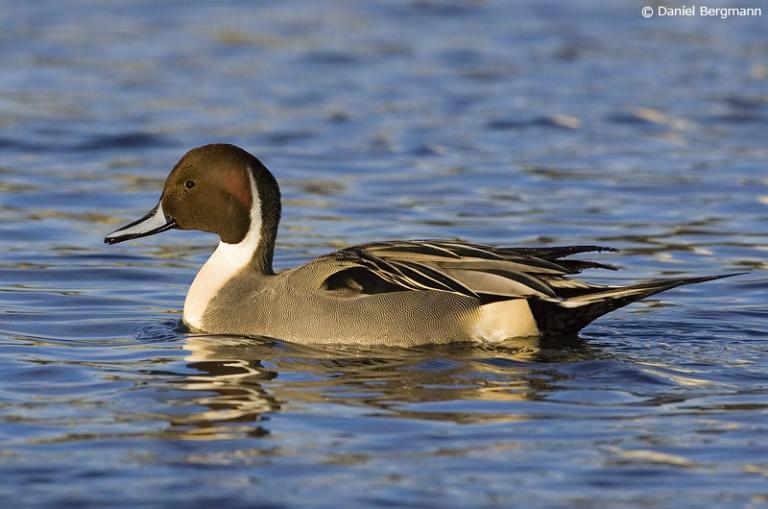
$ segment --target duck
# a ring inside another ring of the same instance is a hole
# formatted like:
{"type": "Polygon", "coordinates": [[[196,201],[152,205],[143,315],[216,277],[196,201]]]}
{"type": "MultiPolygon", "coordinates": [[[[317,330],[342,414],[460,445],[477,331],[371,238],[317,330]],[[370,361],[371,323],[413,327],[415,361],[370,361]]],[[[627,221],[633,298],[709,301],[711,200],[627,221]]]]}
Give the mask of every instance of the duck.
{"type": "Polygon", "coordinates": [[[175,229],[209,232],[219,236],[219,244],[195,276],[184,301],[182,321],[194,333],[268,337],[303,344],[387,345],[401,347],[460,342],[500,342],[512,338],[573,336],[598,317],[631,303],[682,285],[704,282],[737,274],[653,280],[624,286],[594,284],[572,277],[586,269],[618,270],[612,265],[570,256],[617,250],[595,245],[573,245],[557,247],[497,247],[453,239],[387,240],[351,246],[315,258],[301,266],[275,273],[273,260],[281,210],[281,195],[277,180],[259,159],[236,145],[219,143],[201,146],[188,151],[169,172],[157,205],[139,219],[108,234],[103,241],[110,245],[175,229]]]}

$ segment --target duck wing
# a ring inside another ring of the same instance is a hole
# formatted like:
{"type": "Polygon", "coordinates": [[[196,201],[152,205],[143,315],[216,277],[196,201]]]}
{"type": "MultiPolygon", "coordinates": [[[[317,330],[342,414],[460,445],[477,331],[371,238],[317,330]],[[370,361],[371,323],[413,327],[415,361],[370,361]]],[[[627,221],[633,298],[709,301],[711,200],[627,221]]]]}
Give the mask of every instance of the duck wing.
{"type": "Polygon", "coordinates": [[[378,242],[349,247],[314,260],[307,266],[315,266],[315,273],[322,288],[350,295],[377,293],[388,291],[438,291],[451,292],[478,299],[483,303],[516,298],[536,297],[557,300],[606,288],[566,278],[587,268],[615,269],[608,265],[590,261],[561,259],[572,254],[597,251],[608,251],[613,249],[596,246],[572,246],[552,248],[502,248],[453,240],[411,240],[378,242]]]}
{"type": "Polygon", "coordinates": [[[477,299],[480,305],[515,299],[526,299],[541,334],[547,336],[574,334],[596,318],[625,305],[679,286],[732,276],[737,274],[656,280],[625,286],[597,285],[568,277],[588,268],[616,270],[613,266],[591,261],[563,259],[571,255],[591,252],[616,251],[610,248],[588,245],[540,248],[502,248],[451,240],[413,240],[377,242],[350,247],[316,259],[298,270],[310,269],[311,277],[301,277],[305,283],[312,278],[314,289],[321,288],[342,297],[350,297],[396,291],[433,291],[448,292],[477,299]]]}

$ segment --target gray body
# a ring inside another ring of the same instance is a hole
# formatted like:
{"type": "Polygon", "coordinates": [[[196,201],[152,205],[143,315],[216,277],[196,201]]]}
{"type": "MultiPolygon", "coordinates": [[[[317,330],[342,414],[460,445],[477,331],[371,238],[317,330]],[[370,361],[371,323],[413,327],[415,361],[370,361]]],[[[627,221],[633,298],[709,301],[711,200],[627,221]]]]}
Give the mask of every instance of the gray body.
{"type": "Polygon", "coordinates": [[[386,344],[392,346],[410,346],[428,343],[443,343],[472,340],[468,327],[481,304],[471,297],[445,292],[395,292],[355,296],[336,291],[324,291],[307,284],[308,279],[302,277],[303,267],[276,275],[260,275],[246,269],[228,283],[211,302],[203,317],[204,331],[212,333],[267,336],[300,343],[386,344]]]}

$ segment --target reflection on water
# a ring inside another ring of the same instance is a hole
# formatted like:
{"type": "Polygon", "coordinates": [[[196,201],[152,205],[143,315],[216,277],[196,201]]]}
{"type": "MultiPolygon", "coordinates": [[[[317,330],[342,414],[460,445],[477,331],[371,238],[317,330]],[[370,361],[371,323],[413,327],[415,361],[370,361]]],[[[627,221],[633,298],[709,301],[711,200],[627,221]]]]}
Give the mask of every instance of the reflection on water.
{"type": "Polygon", "coordinates": [[[177,382],[185,389],[205,394],[195,398],[197,403],[206,410],[202,412],[186,414],[181,420],[172,419],[171,425],[184,430],[182,435],[186,438],[202,437],[208,439],[225,438],[241,430],[252,436],[259,436],[269,433],[258,425],[263,414],[279,411],[282,405],[281,400],[264,387],[264,383],[276,378],[277,372],[264,366],[257,343],[249,342],[235,338],[211,336],[188,337],[185,347],[189,354],[185,359],[189,368],[196,372],[177,382]],[[192,425],[193,429],[184,429],[192,425]],[[227,427],[234,424],[234,428],[227,427]]]}
{"type": "Polygon", "coordinates": [[[8,507],[152,507],[157,506],[300,507],[758,507],[766,502],[768,384],[767,323],[768,182],[765,132],[768,125],[768,58],[764,19],[642,19],[637,2],[440,1],[124,2],[89,4],[68,1],[0,2],[0,256],[0,500],[8,507]],[[239,144],[261,158],[277,174],[285,202],[275,264],[284,269],[348,244],[382,239],[451,237],[502,245],[609,244],[622,250],[600,258],[623,271],[583,275],[606,284],[655,277],[751,271],[745,276],[679,289],[605,317],[584,330],[580,339],[398,349],[311,348],[268,339],[190,336],[177,323],[191,278],[216,244],[210,235],[178,231],[104,249],[102,236],[154,203],[170,166],[192,146],[221,141],[239,144]]]}
{"type": "MultiPolygon", "coordinates": [[[[497,411],[480,411],[484,404],[559,400],[561,389],[602,367],[608,371],[629,360],[619,361],[577,337],[543,340],[531,338],[510,340],[501,345],[445,345],[407,349],[332,347],[315,348],[302,345],[291,345],[267,339],[198,335],[185,339],[186,364],[194,373],[177,382],[184,388],[205,394],[194,399],[205,411],[188,415],[182,420],[171,419],[173,426],[195,425],[191,437],[224,438],[238,432],[258,435],[268,433],[259,425],[264,415],[308,406],[327,404],[359,407],[366,415],[437,420],[464,424],[529,420],[528,406],[523,413],[511,412],[508,405],[499,406],[497,411]],[[461,401],[474,402],[471,411],[462,408],[461,401]],[[440,410],[443,402],[450,403],[440,410]]],[[[695,369],[674,368],[659,362],[636,361],[624,367],[625,382],[648,382],[670,387],[723,387],[722,383],[698,378],[695,369]]],[[[656,405],[681,399],[655,395],[644,399],[639,395],[611,393],[607,395],[570,392],[567,401],[598,405],[631,401],[635,404],[656,405]]]]}
{"type": "Polygon", "coordinates": [[[187,337],[185,344],[187,366],[197,372],[180,382],[185,389],[206,392],[196,401],[208,409],[204,412],[186,417],[182,424],[197,423],[194,435],[209,432],[213,438],[222,432],[232,433],[227,424],[248,422],[257,427],[263,413],[279,412],[287,402],[298,406],[325,403],[359,406],[373,415],[443,420],[453,422],[473,423],[523,419],[518,415],[498,413],[420,411],[411,407],[416,404],[464,401],[515,401],[534,400],[548,390],[546,370],[532,362],[567,362],[590,357],[590,348],[576,337],[544,345],[537,339],[513,340],[502,346],[490,347],[467,345],[410,349],[366,349],[343,347],[332,349],[283,344],[269,340],[204,335],[187,337]],[[278,384],[269,383],[279,376],[286,378],[278,384]]]}

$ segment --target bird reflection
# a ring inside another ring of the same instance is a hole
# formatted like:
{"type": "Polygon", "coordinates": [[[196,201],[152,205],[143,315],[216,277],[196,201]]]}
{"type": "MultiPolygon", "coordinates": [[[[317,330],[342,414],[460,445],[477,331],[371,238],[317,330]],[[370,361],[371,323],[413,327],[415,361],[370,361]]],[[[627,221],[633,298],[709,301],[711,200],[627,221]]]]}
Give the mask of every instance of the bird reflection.
{"type": "Polygon", "coordinates": [[[228,336],[194,336],[187,338],[185,343],[187,367],[195,372],[184,377],[180,384],[184,389],[201,393],[194,402],[206,410],[191,413],[181,418],[175,416],[172,422],[175,432],[182,434],[185,438],[228,438],[244,433],[251,436],[263,436],[269,433],[260,423],[268,413],[280,410],[281,404],[263,387],[264,383],[276,377],[278,372],[264,367],[259,359],[261,349],[270,349],[269,343],[228,336]]]}
{"type": "Polygon", "coordinates": [[[556,363],[587,359],[595,355],[580,338],[547,339],[517,339],[495,345],[464,344],[438,345],[409,349],[295,345],[274,340],[228,336],[197,335],[188,337],[185,344],[187,367],[195,372],[186,376],[181,384],[184,389],[201,393],[194,401],[206,410],[191,414],[177,424],[184,424],[185,433],[202,438],[229,436],[246,432],[253,437],[269,434],[263,423],[269,415],[283,411],[302,411],[311,406],[337,404],[362,409],[367,415],[465,422],[513,421],[529,418],[498,410],[509,407],[474,405],[467,411],[465,401],[490,402],[535,400],[567,376],[552,367],[556,363]]]}

